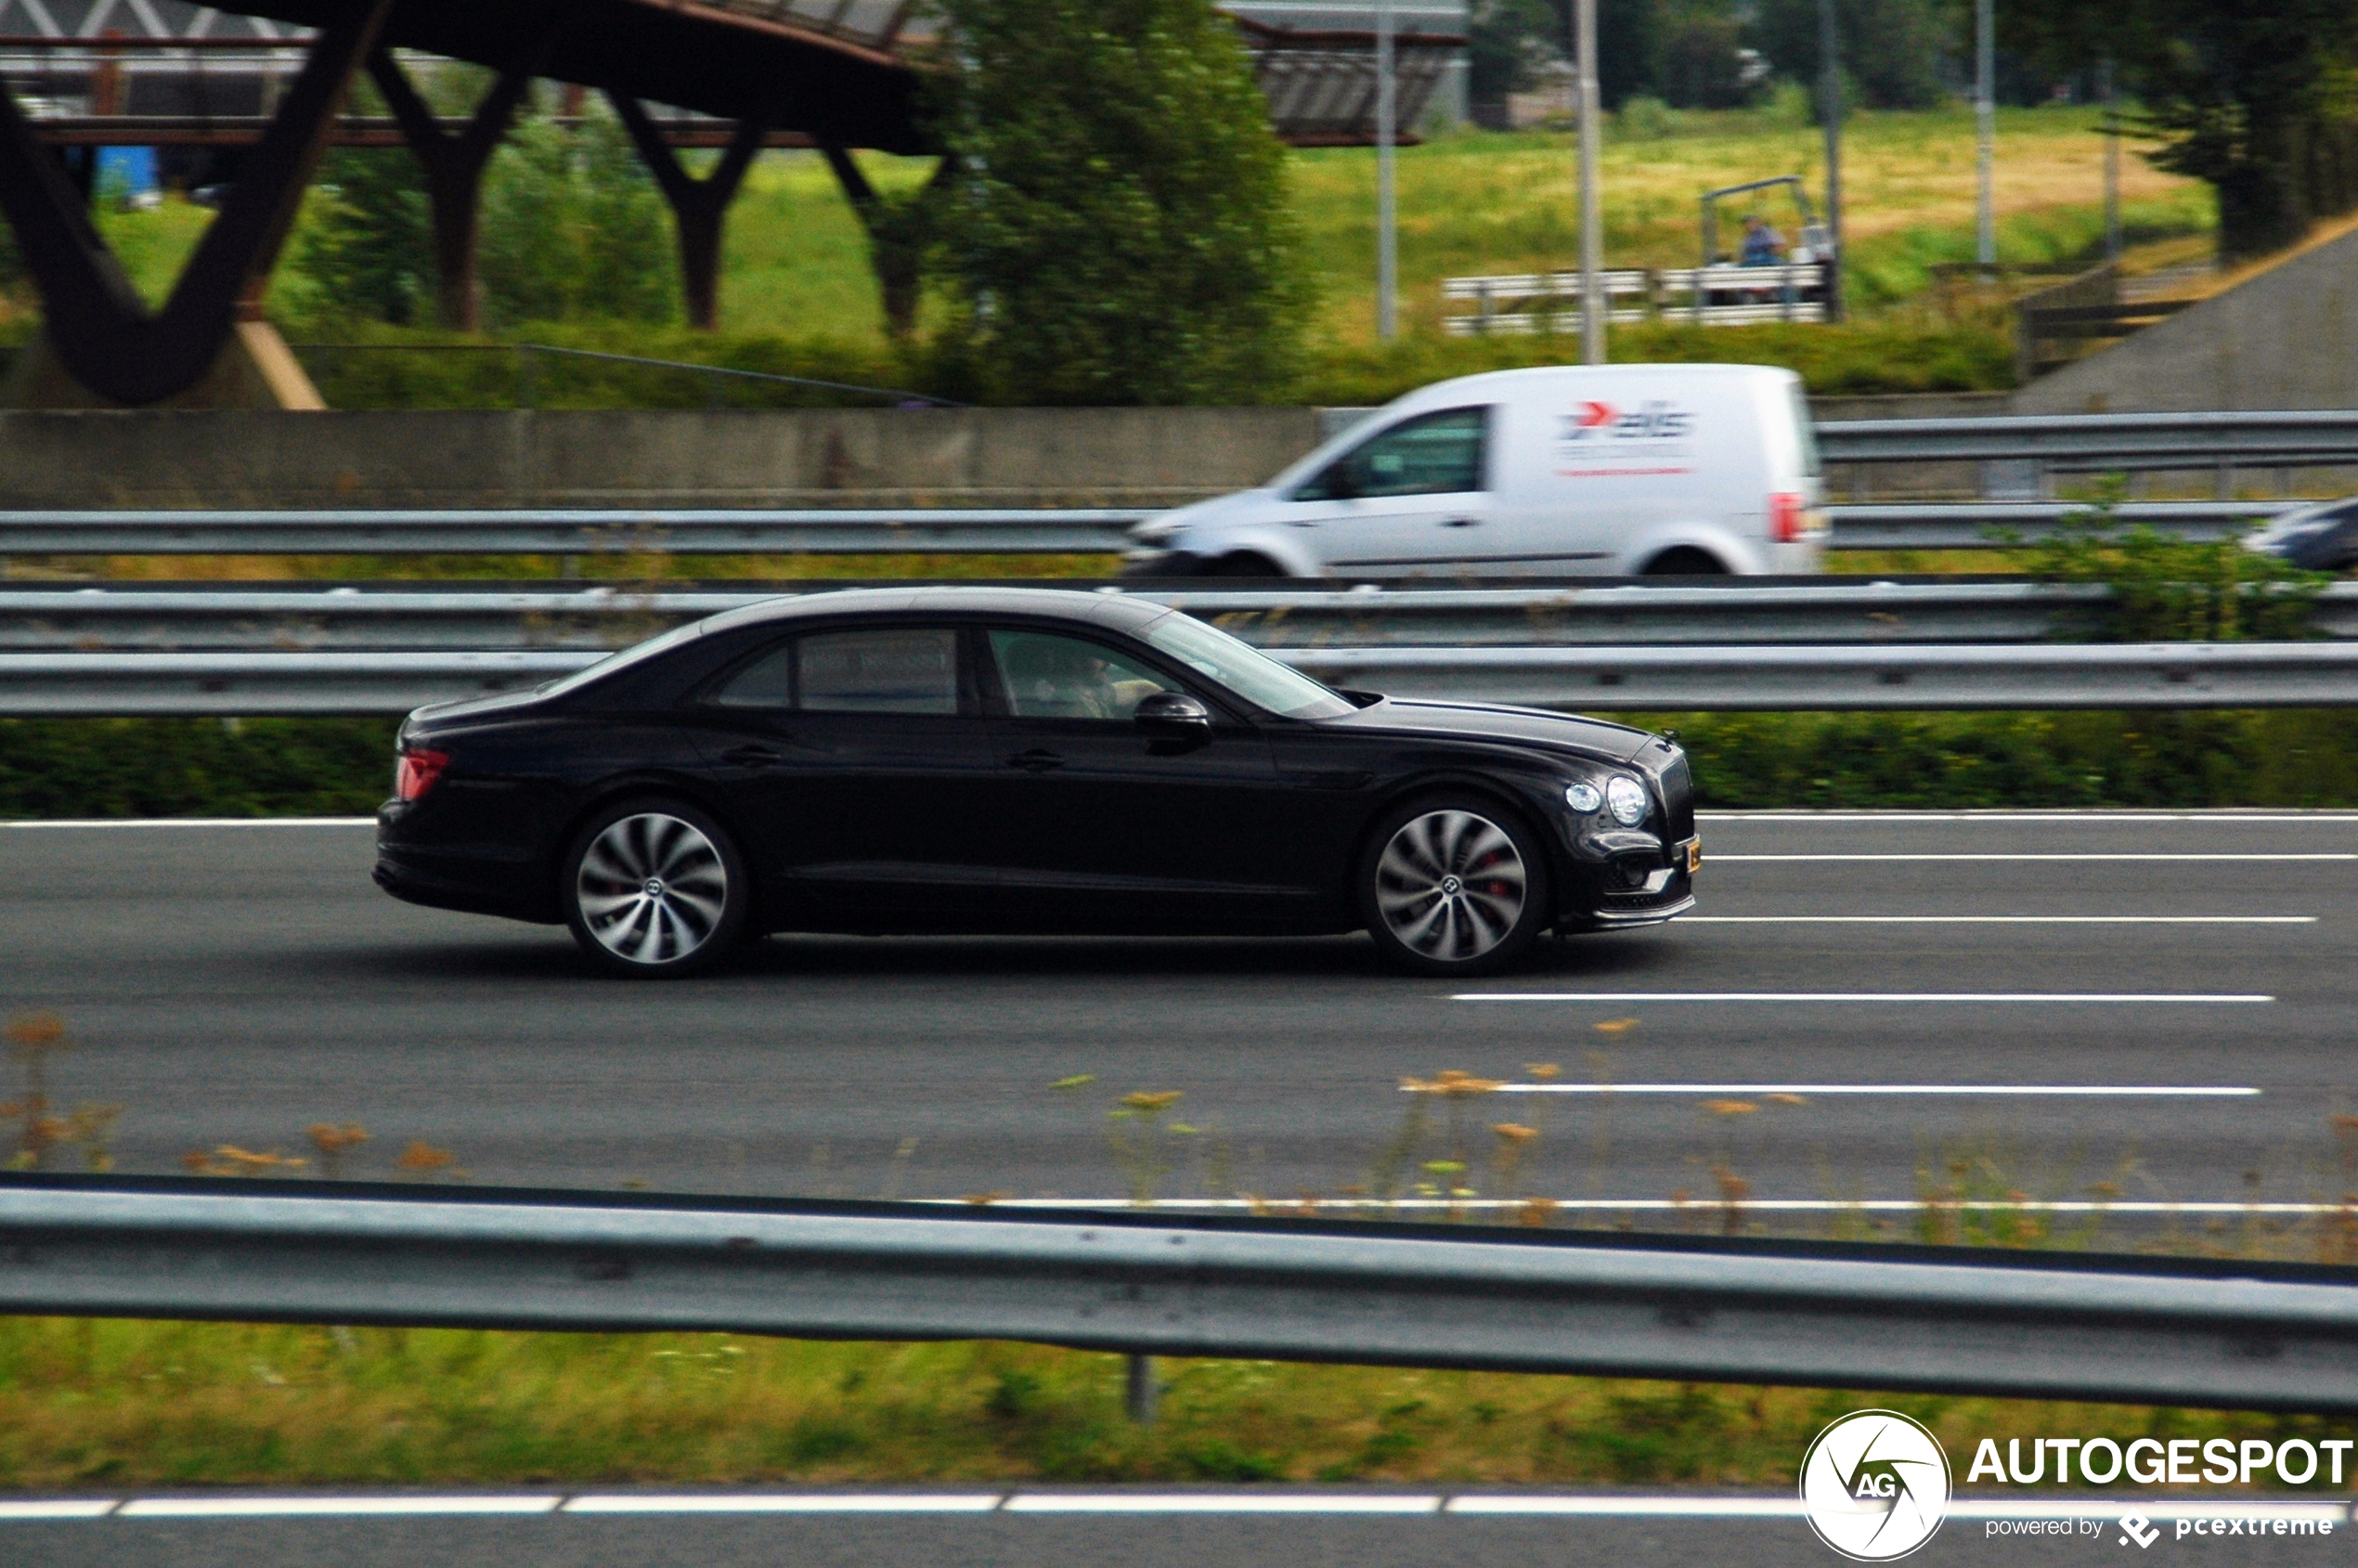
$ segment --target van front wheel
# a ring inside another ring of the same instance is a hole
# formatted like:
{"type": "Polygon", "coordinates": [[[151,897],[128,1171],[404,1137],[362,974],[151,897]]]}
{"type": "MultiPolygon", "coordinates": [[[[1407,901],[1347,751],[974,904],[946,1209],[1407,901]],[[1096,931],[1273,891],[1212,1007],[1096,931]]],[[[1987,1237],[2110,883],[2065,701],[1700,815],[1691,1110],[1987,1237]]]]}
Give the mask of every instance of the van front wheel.
{"type": "Polygon", "coordinates": [[[1665,551],[1649,562],[1641,574],[1649,577],[1698,577],[1729,575],[1727,566],[1709,551],[1692,547],[1678,547],[1665,551]]]}

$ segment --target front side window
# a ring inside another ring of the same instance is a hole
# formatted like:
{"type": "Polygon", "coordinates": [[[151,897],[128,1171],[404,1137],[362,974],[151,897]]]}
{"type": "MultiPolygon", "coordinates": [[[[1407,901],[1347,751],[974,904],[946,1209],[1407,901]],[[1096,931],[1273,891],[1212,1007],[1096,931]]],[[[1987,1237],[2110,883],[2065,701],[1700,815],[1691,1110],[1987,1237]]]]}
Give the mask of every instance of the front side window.
{"type": "Polygon", "coordinates": [[[988,638],[1012,715],[1020,718],[1130,720],[1142,698],[1154,692],[1181,690],[1175,682],[1096,642],[1054,633],[993,629],[988,638]]]}
{"type": "Polygon", "coordinates": [[[1301,719],[1339,718],[1356,711],[1354,705],[1315,681],[1235,638],[1175,610],[1150,624],[1144,636],[1151,645],[1265,711],[1301,719]]]}
{"type": "MultiPolygon", "coordinates": [[[[954,715],[959,712],[958,633],[947,628],[887,628],[808,636],[797,644],[797,705],[802,711],[954,715]]],[[[761,667],[758,662],[745,673],[749,677],[761,667]]]]}
{"type": "Polygon", "coordinates": [[[1294,493],[1296,500],[1325,500],[1481,491],[1485,488],[1484,467],[1488,408],[1476,408],[1444,411],[1413,418],[1380,432],[1340,458],[1294,493]]]}

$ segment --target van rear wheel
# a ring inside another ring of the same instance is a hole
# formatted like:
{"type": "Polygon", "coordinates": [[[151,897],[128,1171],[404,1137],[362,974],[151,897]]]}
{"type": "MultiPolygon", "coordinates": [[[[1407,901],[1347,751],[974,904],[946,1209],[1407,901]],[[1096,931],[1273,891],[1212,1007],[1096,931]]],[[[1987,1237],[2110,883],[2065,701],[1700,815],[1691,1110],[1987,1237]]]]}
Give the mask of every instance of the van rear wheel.
{"type": "Polygon", "coordinates": [[[1729,575],[1727,566],[1709,551],[1691,547],[1678,547],[1665,551],[1649,562],[1643,569],[1643,575],[1649,577],[1713,577],[1729,575]]]}
{"type": "Polygon", "coordinates": [[[1288,575],[1264,557],[1250,553],[1237,553],[1220,557],[1211,563],[1205,575],[1215,577],[1258,579],[1283,578],[1288,575]]]}

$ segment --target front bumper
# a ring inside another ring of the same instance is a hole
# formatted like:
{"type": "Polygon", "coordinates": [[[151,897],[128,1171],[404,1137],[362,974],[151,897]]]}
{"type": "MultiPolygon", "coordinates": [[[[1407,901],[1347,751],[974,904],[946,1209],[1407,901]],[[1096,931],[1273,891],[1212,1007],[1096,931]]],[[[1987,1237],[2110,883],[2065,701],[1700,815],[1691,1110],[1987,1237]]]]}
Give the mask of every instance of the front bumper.
{"type": "Polygon", "coordinates": [[[1654,835],[1630,832],[1592,835],[1577,869],[1583,874],[1571,879],[1559,906],[1559,930],[1593,930],[1626,928],[1664,923],[1694,908],[1693,882],[1701,864],[1701,839],[1694,836],[1666,844],[1654,835]]]}

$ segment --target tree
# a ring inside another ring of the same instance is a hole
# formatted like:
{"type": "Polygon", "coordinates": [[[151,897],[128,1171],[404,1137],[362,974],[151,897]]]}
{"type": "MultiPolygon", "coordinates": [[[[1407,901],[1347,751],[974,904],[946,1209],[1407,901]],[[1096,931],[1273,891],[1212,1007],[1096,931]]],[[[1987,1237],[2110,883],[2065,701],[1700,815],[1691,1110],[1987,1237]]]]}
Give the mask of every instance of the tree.
{"type": "Polygon", "coordinates": [[[1509,93],[1529,89],[1541,69],[1562,57],[1556,41],[1561,32],[1559,20],[1545,0],[1475,0],[1470,8],[1467,31],[1467,86],[1469,101],[1479,104],[1501,104],[1509,93]]]}
{"type": "Polygon", "coordinates": [[[2149,157],[2160,167],[2204,180],[2218,192],[2222,253],[2230,257],[2261,254],[2299,240],[2315,219],[2358,207],[2358,8],[2341,0],[2040,0],[2038,5],[2009,4],[2000,17],[2009,43],[2058,70],[2079,70],[2111,58],[2124,89],[2143,103],[2138,123],[2162,145],[2149,157]]]}
{"type": "Polygon", "coordinates": [[[1652,75],[1660,96],[1675,108],[1726,109],[1743,106],[1753,97],[1756,84],[1747,78],[1743,20],[1727,0],[1685,0],[1663,7],[1652,48],[1652,75]]]}
{"type": "Polygon", "coordinates": [[[429,202],[421,171],[407,150],[396,149],[336,149],[325,156],[308,217],[293,246],[292,267],[310,284],[321,314],[407,325],[417,319],[434,294],[434,264],[429,202]]]}
{"type": "Polygon", "coordinates": [[[544,119],[522,123],[491,164],[484,197],[480,265],[488,317],[500,324],[590,317],[649,321],[667,320],[675,308],[670,250],[663,201],[618,123],[605,115],[589,115],[572,132],[544,119]]]}
{"type": "MultiPolygon", "coordinates": [[[[1954,43],[1952,22],[1938,0],[1836,0],[1836,20],[1843,69],[1856,81],[1866,108],[1909,110],[1935,107],[1948,97],[1939,71],[1942,58],[1954,43]]],[[[1820,0],[1762,0],[1752,21],[1755,45],[1780,74],[1812,84],[1820,77],[1820,0]]]]}
{"type": "Polygon", "coordinates": [[[1298,240],[1286,206],[1285,161],[1236,31],[1203,0],[947,0],[944,136],[956,164],[936,220],[940,271],[961,307],[944,332],[948,346],[976,368],[993,395],[1052,403],[1163,403],[1263,400],[1296,370],[1309,295],[1298,240]]]}

